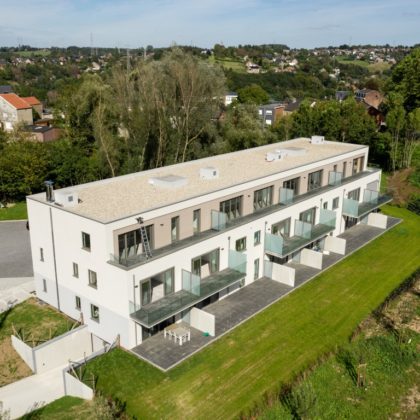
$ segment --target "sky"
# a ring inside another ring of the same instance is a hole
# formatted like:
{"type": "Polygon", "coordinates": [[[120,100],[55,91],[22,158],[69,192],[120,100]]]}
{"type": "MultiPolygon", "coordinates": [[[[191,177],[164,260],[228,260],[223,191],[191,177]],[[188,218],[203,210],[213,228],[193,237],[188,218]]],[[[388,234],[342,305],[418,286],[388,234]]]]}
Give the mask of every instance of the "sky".
{"type": "Polygon", "coordinates": [[[93,37],[93,46],[104,47],[136,48],[144,46],[165,47],[173,44],[212,47],[216,42],[225,45],[280,43],[293,48],[309,48],[345,44],[371,44],[412,45],[420,42],[420,0],[230,0],[0,0],[0,46],[14,46],[21,44],[43,47],[57,46],[64,47],[71,45],[90,46],[93,37]]]}

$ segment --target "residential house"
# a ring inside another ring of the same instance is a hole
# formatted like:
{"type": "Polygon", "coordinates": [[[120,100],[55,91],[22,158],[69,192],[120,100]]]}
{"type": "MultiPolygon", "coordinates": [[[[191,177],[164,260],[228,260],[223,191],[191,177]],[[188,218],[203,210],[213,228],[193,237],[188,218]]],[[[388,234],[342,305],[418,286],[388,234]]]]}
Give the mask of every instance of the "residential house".
{"type": "Polygon", "coordinates": [[[356,225],[362,229],[373,226],[379,231],[387,226],[388,218],[376,212],[378,207],[391,199],[379,195],[381,170],[367,167],[368,146],[326,141],[322,136],[302,138],[131,174],[53,191],[52,183],[47,183],[47,193],[35,194],[27,197],[36,296],[74,319],[83,319],[91,333],[110,343],[118,336],[122,347],[136,351],[152,339],[165,339],[158,333],[169,325],[180,322],[189,323],[193,331],[211,331],[218,322],[218,315],[210,315],[205,311],[207,306],[238,293],[257,282],[264,288],[264,281],[282,283],[286,289],[294,286],[296,269],[322,270],[324,259],[345,254],[346,239],[339,235],[356,225]]]}
{"type": "Polygon", "coordinates": [[[3,94],[0,94],[0,122],[3,130],[7,131],[11,131],[19,124],[29,125],[33,124],[33,118],[32,109],[31,105],[17,95],[13,93],[7,93],[3,94]]]}
{"type": "Polygon", "coordinates": [[[233,102],[234,101],[238,99],[238,94],[235,92],[228,92],[224,97],[224,105],[227,106],[232,104],[233,102]]]}
{"type": "Polygon", "coordinates": [[[61,135],[61,129],[47,125],[30,125],[25,127],[25,131],[28,133],[28,137],[35,142],[39,142],[43,143],[55,141],[59,139],[61,135]]]}
{"type": "Polygon", "coordinates": [[[22,97],[22,99],[30,105],[37,114],[38,114],[39,118],[41,118],[43,114],[43,106],[42,104],[36,97],[32,96],[30,97],[22,97]]]}
{"type": "Polygon", "coordinates": [[[284,114],[285,107],[285,103],[280,102],[273,103],[259,106],[258,110],[258,114],[262,121],[264,126],[273,126],[278,119],[284,114]]]}

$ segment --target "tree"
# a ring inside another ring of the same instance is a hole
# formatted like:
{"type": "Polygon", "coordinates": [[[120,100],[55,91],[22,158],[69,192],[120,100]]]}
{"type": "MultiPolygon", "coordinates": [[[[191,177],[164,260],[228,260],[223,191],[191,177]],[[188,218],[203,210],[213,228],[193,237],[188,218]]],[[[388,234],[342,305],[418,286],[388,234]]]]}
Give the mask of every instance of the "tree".
{"type": "Polygon", "coordinates": [[[420,108],[416,108],[411,112],[407,115],[406,130],[403,143],[402,164],[403,167],[407,168],[411,166],[412,160],[413,155],[420,142],[420,108]]]}
{"type": "Polygon", "coordinates": [[[260,85],[256,84],[252,84],[238,90],[238,98],[239,102],[244,103],[259,105],[263,104],[268,103],[269,99],[269,95],[260,85]]]}
{"type": "Polygon", "coordinates": [[[395,172],[399,165],[400,155],[399,157],[400,147],[400,138],[402,134],[404,128],[406,115],[405,110],[403,106],[403,95],[394,93],[389,96],[389,110],[386,117],[386,121],[389,132],[391,136],[390,141],[390,157],[391,161],[392,169],[395,172]]]}

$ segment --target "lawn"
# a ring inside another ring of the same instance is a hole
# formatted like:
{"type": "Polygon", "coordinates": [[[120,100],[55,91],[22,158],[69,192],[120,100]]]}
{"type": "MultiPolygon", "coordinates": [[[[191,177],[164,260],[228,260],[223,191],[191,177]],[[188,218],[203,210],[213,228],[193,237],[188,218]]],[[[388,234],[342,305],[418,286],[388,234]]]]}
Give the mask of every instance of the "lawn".
{"type": "Polygon", "coordinates": [[[404,222],[316,278],[167,373],[163,373],[125,351],[117,349],[90,362],[85,370],[89,378],[92,371],[98,378],[97,388],[105,394],[126,402],[128,413],[139,418],[232,418],[254,406],[266,392],[277,388],[280,383],[289,381],[321,356],[348,342],[349,337],[359,323],[384,300],[387,295],[420,265],[420,218],[405,209],[386,206],[383,211],[395,217],[403,218],[404,222]]]}
{"type": "Polygon", "coordinates": [[[336,58],[339,63],[346,64],[353,64],[358,66],[363,67],[368,69],[370,73],[374,73],[378,72],[382,73],[383,71],[388,70],[391,66],[390,64],[386,62],[378,63],[370,63],[366,61],[360,60],[352,60],[345,57],[338,57],[336,58]]]}
{"type": "Polygon", "coordinates": [[[29,368],[18,355],[12,346],[10,337],[13,333],[13,328],[22,332],[27,339],[27,343],[30,345],[39,343],[68,331],[71,326],[73,321],[53,308],[45,304],[41,305],[33,297],[7,311],[0,314],[0,387],[32,374],[29,368]]]}
{"type": "Polygon", "coordinates": [[[209,57],[209,62],[213,63],[217,63],[226,69],[231,69],[234,71],[241,73],[241,72],[245,72],[245,66],[243,62],[241,61],[226,59],[221,59],[215,58],[213,55],[209,57]]]}
{"type": "Polygon", "coordinates": [[[21,202],[13,204],[9,207],[5,208],[0,208],[0,221],[5,220],[25,220],[28,218],[27,213],[27,209],[26,202],[21,202]]]}

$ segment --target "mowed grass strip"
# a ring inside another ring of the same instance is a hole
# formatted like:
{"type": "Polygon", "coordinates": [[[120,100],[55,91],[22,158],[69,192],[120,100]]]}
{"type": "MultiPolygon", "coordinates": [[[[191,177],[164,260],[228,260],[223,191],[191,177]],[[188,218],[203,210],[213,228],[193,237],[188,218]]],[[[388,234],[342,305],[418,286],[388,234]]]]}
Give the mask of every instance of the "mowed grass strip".
{"type": "Polygon", "coordinates": [[[214,418],[232,418],[251,407],[268,391],[287,381],[311,364],[320,356],[347,342],[351,333],[366,316],[385,299],[387,295],[419,266],[420,244],[420,218],[407,210],[388,206],[384,210],[392,216],[403,218],[404,222],[286,297],[166,374],[161,372],[127,352],[117,349],[92,361],[87,368],[87,378],[92,371],[98,378],[97,388],[105,394],[126,402],[128,413],[139,418],[214,418]]]}
{"type": "Polygon", "coordinates": [[[0,208],[0,221],[5,220],[24,220],[28,218],[27,213],[27,209],[26,202],[21,202],[17,203],[12,205],[12,206],[5,208],[0,208]]]}

